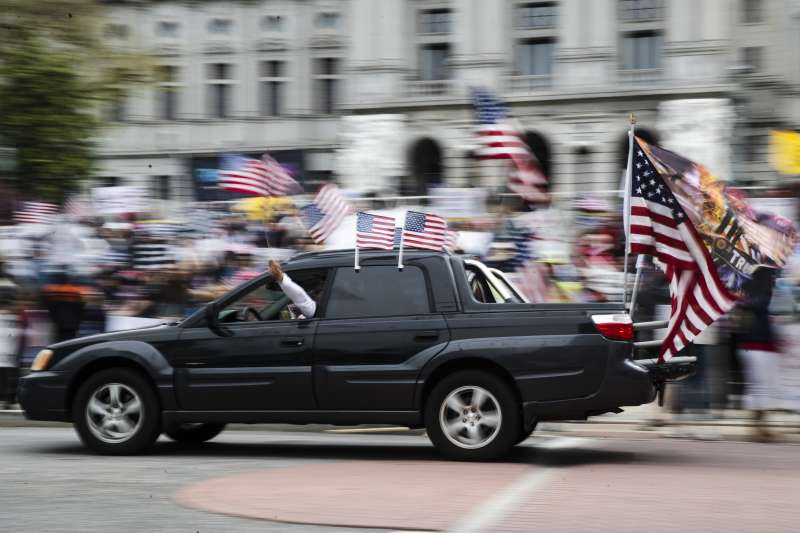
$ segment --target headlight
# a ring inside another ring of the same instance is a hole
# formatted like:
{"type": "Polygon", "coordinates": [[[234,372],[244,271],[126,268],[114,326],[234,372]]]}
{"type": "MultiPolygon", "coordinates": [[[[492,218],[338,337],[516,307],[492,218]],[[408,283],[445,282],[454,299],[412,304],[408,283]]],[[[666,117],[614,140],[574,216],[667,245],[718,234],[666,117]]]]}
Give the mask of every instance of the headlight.
{"type": "Polygon", "coordinates": [[[33,362],[31,367],[31,371],[42,371],[47,368],[54,353],[51,349],[42,349],[36,356],[33,362]]]}

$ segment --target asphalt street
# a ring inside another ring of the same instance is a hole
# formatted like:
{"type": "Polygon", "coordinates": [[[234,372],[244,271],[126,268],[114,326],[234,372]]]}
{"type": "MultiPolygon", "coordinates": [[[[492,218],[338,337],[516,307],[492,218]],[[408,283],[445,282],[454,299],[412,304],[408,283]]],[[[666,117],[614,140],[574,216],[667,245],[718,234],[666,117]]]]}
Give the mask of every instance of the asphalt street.
{"type": "MultiPolygon", "coordinates": [[[[102,457],[86,453],[70,428],[0,427],[0,532],[273,532],[380,531],[376,529],[308,525],[243,518],[191,509],[176,502],[176,494],[187,487],[209,479],[263,472],[267,475],[284,472],[284,482],[293,484],[295,508],[311,512],[322,504],[311,495],[322,478],[315,478],[314,467],[343,467],[342,476],[353,473],[352,483],[373,484],[365,489],[367,495],[386,489],[404,462],[424,476],[426,471],[447,468],[448,475],[420,482],[429,485],[446,482],[476,485],[503,472],[516,477],[506,486],[480,494],[480,503],[444,517],[452,531],[606,531],[664,531],[726,528],[730,531],[796,531],[800,511],[793,502],[800,490],[800,446],[791,443],[763,444],[648,438],[585,438],[548,435],[532,437],[502,464],[452,464],[439,459],[425,437],[418,435],[267,431],[227,431],[209,444],[188,448],[162,439],[149,455],[130,457],[102,457]],[[309,502],[303,502],[304,486],[309,486],[309,502]]],[[[437,501],[416,501],[411,489],[406,502],[402,494],[381,513],[389,517],[398,509],[437,507],[437,501]]],[[[280,497],[280,486],[244,487],[244,494],[267,490],[280,497]]],[[[355,491],[341,512],[358,507],[355,491]]]]}

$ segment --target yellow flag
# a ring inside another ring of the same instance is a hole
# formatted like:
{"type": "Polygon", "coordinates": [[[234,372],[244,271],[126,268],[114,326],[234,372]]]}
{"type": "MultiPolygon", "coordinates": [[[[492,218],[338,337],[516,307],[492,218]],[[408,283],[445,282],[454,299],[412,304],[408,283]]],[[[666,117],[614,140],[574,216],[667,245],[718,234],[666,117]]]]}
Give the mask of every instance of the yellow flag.
{"type": "Polygon", "coordinates": [[[800,133],[788,131],[773,131],[771,134],[771,161],[773,168],[781,174],[790,175],[800,175],[800,133]]]}

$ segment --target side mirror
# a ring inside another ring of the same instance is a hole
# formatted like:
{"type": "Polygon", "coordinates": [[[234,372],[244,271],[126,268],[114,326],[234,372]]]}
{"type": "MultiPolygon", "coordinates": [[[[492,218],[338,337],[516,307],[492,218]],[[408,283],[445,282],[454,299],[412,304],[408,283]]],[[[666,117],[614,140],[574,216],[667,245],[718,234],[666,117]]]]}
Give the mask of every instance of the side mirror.
{"type": "Polygon", "coordinates": [[[223,337],[229,337],[233,335],[231,330],[220,325],[218,318],[218,304],[214,301],[206,305],[205,310],[205,316],[207,327],[218,336],[223,337]]]}

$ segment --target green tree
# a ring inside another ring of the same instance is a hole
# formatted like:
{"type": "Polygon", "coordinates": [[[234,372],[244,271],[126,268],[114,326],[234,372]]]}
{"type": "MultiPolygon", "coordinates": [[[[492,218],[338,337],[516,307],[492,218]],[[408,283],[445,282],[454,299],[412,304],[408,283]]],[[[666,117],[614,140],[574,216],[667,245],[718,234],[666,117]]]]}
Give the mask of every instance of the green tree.
{"type": "Polygon", "coordinates": [[[124,96],[124,87],[149,80],[151,71],[147,60],[135,53],[127,53],[109,48],[102,38],[103,5],[98,2],[86,0],[0,0],[0,128],[5,146],[15,149],[16,167],[10,176],[11,186],[23,197],[60,201],[92,173],[94,158],[94,139],[102,125],[100,111],[103,105],[124,96]]]}

